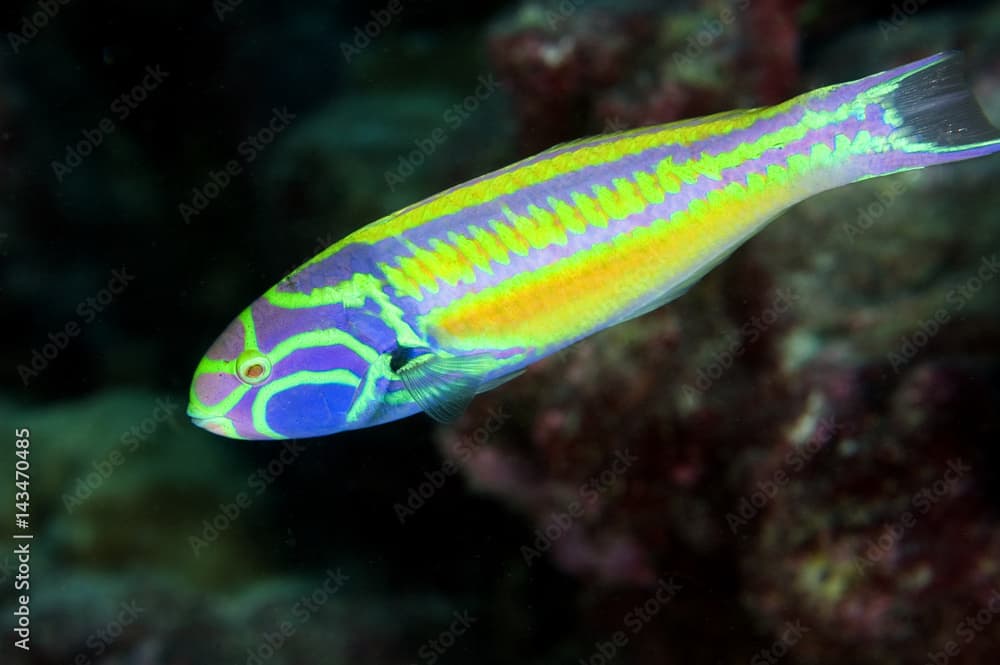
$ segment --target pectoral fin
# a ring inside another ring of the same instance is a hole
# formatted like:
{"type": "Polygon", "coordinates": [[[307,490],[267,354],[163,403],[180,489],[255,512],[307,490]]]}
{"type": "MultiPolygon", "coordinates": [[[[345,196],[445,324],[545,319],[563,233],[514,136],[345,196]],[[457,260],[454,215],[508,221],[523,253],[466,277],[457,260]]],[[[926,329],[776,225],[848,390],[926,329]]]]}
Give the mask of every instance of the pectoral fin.
{"type": "Polygon", "coordinates": [[[480,353],[448,357],[442,357],[432,352],[422,353],[410,349],[408,353],[393,355],[406,361],[399,367],[394,369],[416,403],[431,417],[441,422],[452,422],[458,418],[476,394],[497,385],[499,380],[483,381],[489,372],[496,369],[496,359],[489,353],[480,353]]]}

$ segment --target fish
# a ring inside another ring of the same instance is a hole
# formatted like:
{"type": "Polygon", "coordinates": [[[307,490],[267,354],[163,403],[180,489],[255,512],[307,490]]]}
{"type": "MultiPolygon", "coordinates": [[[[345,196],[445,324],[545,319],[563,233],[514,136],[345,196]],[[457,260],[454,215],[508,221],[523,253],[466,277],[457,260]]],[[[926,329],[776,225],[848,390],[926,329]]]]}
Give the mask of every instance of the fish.
{"type": "Polygon", "coordinates": [[[945,52],[851,82],[820,88],[774,106],[740,110],[585,138],[560,145],[448,189],[359,228],[295,269],[239,314],[209,348],[195,369],[187,412],[195,425],[226,438],[262,440],[315,437],[382,424],[423,412],[441,423],[455,421],[474,397],[518,376],[531,364],[596,333],[654,310],[677,298],[788,207],[824,191],[876,177],[1000,152],[1000,132],[987,120],[964,79],[961,53],[945,52]]]}

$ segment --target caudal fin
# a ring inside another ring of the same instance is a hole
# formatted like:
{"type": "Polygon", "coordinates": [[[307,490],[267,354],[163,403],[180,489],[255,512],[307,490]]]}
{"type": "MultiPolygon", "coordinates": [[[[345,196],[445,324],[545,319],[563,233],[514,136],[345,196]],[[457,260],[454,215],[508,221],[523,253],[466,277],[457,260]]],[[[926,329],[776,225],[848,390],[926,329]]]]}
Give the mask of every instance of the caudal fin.
{"type": "Polygon", "coordinates": [[[938,54],[843,86],[856,89],[856,102],[870,110],[874,104],[882,111],[880,120],[888,130],[885,140],[874,142],[868,172],[863,178],[982,156],[1000,151],[1000,131],[989,122],[974,98],[964,77],[962,53],[955,51],[938,54]]]}

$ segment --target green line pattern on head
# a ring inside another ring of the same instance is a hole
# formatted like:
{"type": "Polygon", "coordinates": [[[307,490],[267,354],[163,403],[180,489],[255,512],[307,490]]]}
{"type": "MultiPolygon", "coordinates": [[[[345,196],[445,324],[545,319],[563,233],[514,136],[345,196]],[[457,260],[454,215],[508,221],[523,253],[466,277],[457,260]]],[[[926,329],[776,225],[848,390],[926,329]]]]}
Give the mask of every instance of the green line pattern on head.
{"type": "Polygon", "coordinates": [[[349,371],[341,369],[320,372],[304,370],[277,380],[262,387],[252,406],[253,424],[258,433],[274,438],[283,438],[283,436],[271,428],[266,417],[268,403],[273,396],[287,389],[303,385],[321,385],[338,384],[356,388],[362,380],[349,371]]]}
{"type": "Polygon", "coordinates": [[[378,392],[378,380],[387,374],[389,361],[385,356],[378,359],[378,367],[374,366],[366,375],[363,383],[355,396],[355,400],[345,419],[349,423],[356,423],[362,414],[366,414],[377,408],[382,399],[378,392]]]}
{"type": "MultiPolygon", "coordinates": [[[[284,438],[267,423],[267,409],[270,399],[281,392],[300,385],[339,384],[356,388],[361,384],[362,378],[345,369],[337,369],[322,372],[302,371],[256,386],[239,383],[218,403],[211,405],[204,404],[192,390],[191,401],[205,410],[223,414],[229,412],[239,404],[251,390],[258,390],[251,406],[254,428],[259,434],[273,438],[284,438]]],[[[328,328],[296,334],[281,341],[266,355],[273,367],[295,352],[308,349],[337,346],[344,346],[369,363],[375,362],[379,356],[377,351],[339,328],[328,328]]],[[[205,357],[199,365],[195,375],[212,373],[235,374],[235,362],[205,357]]],[[[251,308],[247,308],[237,318],[243,329],[245,349],[257,349],[258,342],[251,308]]],[[[239,438],[232,423],[224,422],[215,426],[225,429],[228,435],[239,438]]]]}

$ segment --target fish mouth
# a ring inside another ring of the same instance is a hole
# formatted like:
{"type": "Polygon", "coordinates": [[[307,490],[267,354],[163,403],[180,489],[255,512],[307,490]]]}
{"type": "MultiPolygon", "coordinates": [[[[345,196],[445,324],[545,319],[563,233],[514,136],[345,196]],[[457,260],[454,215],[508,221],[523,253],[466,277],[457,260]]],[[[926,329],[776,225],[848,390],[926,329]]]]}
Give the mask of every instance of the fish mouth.
{"type": "Polygon", "coordinates": [[[234,426],[231,420],[224,416],[218,416],[204,418],[192,417],[191,419],[193,424],[198,427],[217,435],[229,438],[243,438],[236,435],[234,426]]]}
{"type": "Polygon", "coordinates": [[[194,425],[211,433],[229,438],[240,438],[235,429],[235,426],[231,419],[225,416],[212,414],[195,405],[188,405],[187,414],[194,425]]]}

